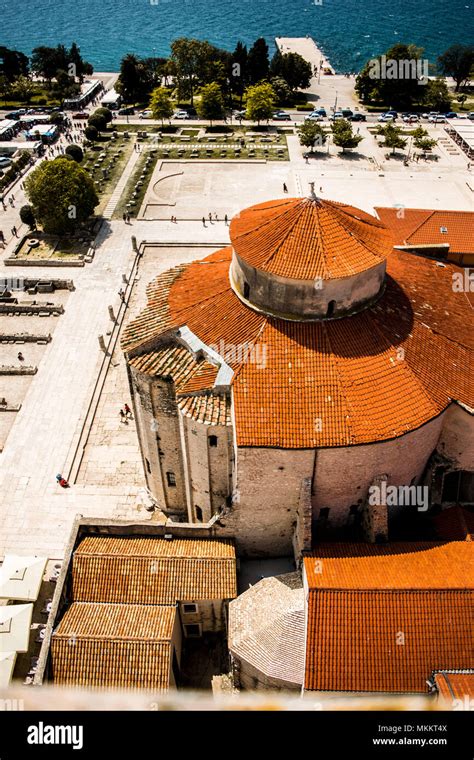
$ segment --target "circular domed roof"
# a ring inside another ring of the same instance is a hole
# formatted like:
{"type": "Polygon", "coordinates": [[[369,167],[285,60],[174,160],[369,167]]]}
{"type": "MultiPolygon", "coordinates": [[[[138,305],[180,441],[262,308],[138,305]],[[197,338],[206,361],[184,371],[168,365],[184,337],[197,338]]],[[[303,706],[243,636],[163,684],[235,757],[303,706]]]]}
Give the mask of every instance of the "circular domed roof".
{"type": "Polygon", "coordinates": [[[326,201],[315,197],[282,199],[263,203],[247,208],[231,220],[230,235],[234,251],[240,259],[258,270],[289,279],[313,280],[319,277],[323,280],[353,276],[372,268],[384,261],[393,248],[393,240],[391,234],[379,220],[358,208],[332,201],[326,201]]]}

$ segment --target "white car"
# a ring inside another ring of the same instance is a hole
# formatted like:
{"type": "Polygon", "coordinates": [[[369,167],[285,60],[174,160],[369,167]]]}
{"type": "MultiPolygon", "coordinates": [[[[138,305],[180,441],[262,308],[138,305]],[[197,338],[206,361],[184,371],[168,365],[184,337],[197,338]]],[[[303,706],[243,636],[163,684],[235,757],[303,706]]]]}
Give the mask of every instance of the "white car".
{"type": "Polygon", "coordinates": [[[139,118],[142,119],[147,118],[151,118],[152,116],[152,111],[149,109],[147,109],[145,110],[139,114],[139,118]]]}
{"type": "Polygon", "coordinates": [[[419,118],[417,115],[413,114],[403,117],[403,121],[406,123],[414,123],[419,122],[419,118]]]}
{"type": "Polygon", "coordinates": [[[181,110],[174,113],[172,118],[177,119],[186,120],[184,119],[189,119],[190,117],[187,111],[181,110]]]}
{"type": "Polygon", "coordinates": [[[306,121],[322,121],[323,119],[322,115],[318,113],[309,113],[311,114],[305,116],[304,119],[306,121]]]}
{"type": "Polygon", "coordinates": [[[447,121],[445,117],[440,115],[435,115],[437,116],[430,116],[428,120],[431,123],[446,123],[446,121],[447,121]]]}

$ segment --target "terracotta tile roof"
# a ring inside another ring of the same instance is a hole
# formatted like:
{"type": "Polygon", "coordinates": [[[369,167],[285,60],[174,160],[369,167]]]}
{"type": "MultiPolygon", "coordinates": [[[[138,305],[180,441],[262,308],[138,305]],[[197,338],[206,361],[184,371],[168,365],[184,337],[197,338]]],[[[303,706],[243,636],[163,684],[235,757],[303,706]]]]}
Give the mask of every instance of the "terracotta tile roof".
{"type": "Polygon", "coordinates": [[[424,209],[375,207],[375,210],[380,219],[387,227],[391,229],[395,237],[395,245],[409,245],[444,244],[449,243],[451,253],[474,253],[474,212],[424,209]],[[440,228],[446,228],[448,233],[442,233],[440,228]]]}
{"type": "Polygon", "coordinates": [[[160,334],[171,326],[168,305],[168,294],[170,286],[179,275],[185,269],[187,265],[180,265],[161,274],[146,287],[148,302],[144,310],[129,323],[125,328],[121,338],[121,346],[123,351],[130,352],[134,347],[143,346],[149,340],[160,334]]]}
{"type": "Polygon", "coordinates": [[[284,277],[298,279],[333,278],[346,277],[371,268],[380,263],[392,249],[393,241],[391,234],[376,218],[356,208],[332,201],[292,198],[263,203],[246,209],[231,221],[230,234],[233,247],[237,254],[249,264],[259,269],[284,277]]]}
{"type": "Polygon", "coordinates": [[[305,683],[306,690],[408,692],[427,692],[426,682],[433,670],[471,667],[473,659],[472,618],[474,607],[473,579],[474,561],[474,546],[466,542],[447,543],[405,543],[386,545],[348,544],[322,544],[304,559],[304,568],[308,579],[307,634],[305,683]]]}
{"type": "Polygon", "coordinates": [[[474,670],[462,672],[450,671],[444,671],[436,673],[434,680],[439,692],[439,697],[450,702],[455,699],[462,699],[467,696],[474,699],[474,670]]]}
{"type": "Polygon", "coordinates": [[[228,394],[208,394],[204,395],[198,395],[179,397],[178,404],[184,415],[204,424],[226,426],[231,426],[232,422],[231,415],[231,400],[228,394]]]}
{"type": "Polygon", "coordinates": [[[100,688],[118,688],[156,690],[167,690],[169,683],[171,649],[170,645],[176,613],[175,606],[163,606],[74,602],[67,611],[53,634],[51,646],[52,670],[54,684],[100,688]]]}
{"type": "Polygon", "coordinates": [[[445,540],[461,540],[474,541],[474,509],[467,507],[463,507],[457,505],[443,510],[433,518],[433,522],[435,530],[439,538],[445,540]]]}
{"type": "Polygon", "coordinates": [[[130,366],[140,372],[153,376],[158,376],[171,379],[174,383],[178,394],[186,394],[212,388],[216,379],[219,368],[204,359],[195,359],[191,352],[183,346],[174,344],[169,344],[133,357],[129,361],[130,366]]]}
{"type": "Polygon", "coordinates": [[[174,539],[170,541],[163,538],[86,536],[73,553],[72,594],[74,601],[137,604],[173,604],[177,601],[193,601],[209,599],[230,599],[236,597],[236,568],[235,547],[230,539],[174,539]]]}
{"type": "MultiPolygon", "coordinates": [[[[265,358],[264,362],[228,360],[234,370],[233,399],[237,442],[239,446],[271,446],[289,448],[344,446],[391,439],[417,428],[441,413],[454,399],[472,408],[474,395],[472,364],[473,335],[471,330],[472,308],[465,293],[453,293],[452,273],[464,271],[452,263],[440,268],[435,261],[396,251],[387,258],[387,279],[385,292],[375,305],[352,316],[335,320],[298,323],[275,319],[253,311],[237,298],[230,287],[228,273],[232,249],[226,248],[186,267],[168,288],[168,305],[164,307],[167,329],[187,325],[205,344],[230,346],[251,345],[265,358]]],[[[215,417],[225,414],[215,410],[216,401],[198,400],[179,405],[205,422],[210,420],[209,404],[215,417]]],[[[145,331],[146,319],[140,318],[141,337],[146,342],[156,338],[154,317],[145,331]]],[[[162,285],[157,279],[152,286],[161,292],[162,285]]]]}

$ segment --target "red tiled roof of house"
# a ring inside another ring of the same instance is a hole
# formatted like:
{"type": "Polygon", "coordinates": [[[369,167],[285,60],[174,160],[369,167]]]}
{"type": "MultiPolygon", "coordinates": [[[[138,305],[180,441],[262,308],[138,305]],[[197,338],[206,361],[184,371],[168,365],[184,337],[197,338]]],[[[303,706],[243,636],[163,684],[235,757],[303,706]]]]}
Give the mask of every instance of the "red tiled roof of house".
{"type": "Polygon", "coordinates": [[[474,699],[474,670],[463,672],[444,671],[436,673],[434,679],[441,699],[448,700],[451,704],[454,699],[461,700],[466,696],[474,699]]]}
{"type": "Polygon", "coordinates": [[[291,198],[265,202],[246,209],[231,220],[230,235],[233,247],[238,256],[254,267],[283,277],[295,279],[330,279],[350,276],[372,268],[380,263],[391,251],[393,244],[392,235],[376,218],[356,208],[332,201],[304,198],[291,198]]]}
{"type": "Polygon", "coordinates": [[[406,245],[449,244],[451,253],[474,253],[474,212],[387,207],[376,207],[375,209],[381,221],[393,232],[395,239],[395,245],[406,245]],[[441,232],[441,228],[446,228],[447,232],[441,232]]]}
{"type": "Polygon", "coordinates": [[[465,508],[458,505],[443,510],[433,518],[433,522],[435,530],[439,538],[443,540],[465,540],[470,541],[474,540],[474,512],[472,508],[465,508]]]}
{"type": "Polygon", "coordinates": [[[236,560],[234,543],[229,539],[167,539],[138,536],[125,537],[86,536],[73,553],[72,594],[74,601],[138,604],[173,604],[177,601],[228,599],[236,597],[236,560]]]}
{"type": "Polygon", "coordinates": [[[163,691],[169,687],[169,678],[171,667],[171,641],[176,613],[175,606],[116,604],[103,604],[84,602],[74,602],[68,609],[52,636],[51,651],[52,675],[55,685],[69,685],[93,688],[117,688],[155,690],[163,691]]]}
{"type": "Polygon", "coordinates": [[[322,544],[304,558],[304,569],[308,581],[307,632],[305,686],[307,690],[391,692],[427,692],[426,681],[434,670],[470,668],[473,659],[472,616],[474,608],[473,578],[474,562],[474,546],[467,542],[446,543],[404,543],[384,545],[352,544],[322,544]]]}
{"type": "MultiPolygon", "coordinates": [[[[299,322],[281,320],[258,313],[240,301],[230,287],[228,272],[232,254],[230,246],[186,267],[171,281],[160,275],[149,287],[148,315],[156,308],[163,310],[166,330],[186,325],[208,346],[254,345],[261,361],[228,361],[235,373],[232,381],[237,443],[241,446],[266,446],[292,448],[343,446],[391,439],[419,427],[439,414],[454,400],[473,407],[474,389],[472,366],[472,309],[466,294],[452,291],[452,274],[463,270],[451,263],[441,268],[433,261],[402,252],[393,252],[387,259],[387,279],[385,292],[373,306],[349,317],[329,321],[299,322]],[[169,294],[166,306],[149,305],[164,302],[163,289],[169,294]]],[[[154,342],[159,316],[147,321],[142,315],[136,332],[133,322],[128,326],[126,348],[132,352],[154,342]]]]}

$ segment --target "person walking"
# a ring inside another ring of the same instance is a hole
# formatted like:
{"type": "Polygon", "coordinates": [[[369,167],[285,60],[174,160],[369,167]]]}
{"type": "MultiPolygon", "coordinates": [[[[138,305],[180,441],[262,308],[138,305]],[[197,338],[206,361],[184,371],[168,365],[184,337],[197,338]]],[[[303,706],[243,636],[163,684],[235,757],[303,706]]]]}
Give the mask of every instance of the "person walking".
{"type": "Polygon", "coordinates": [[[0,230],[0,245],[1,243],[2,247],[5,247],[5,241],[4,234],[2,230],[0,230]]]}
{"type": "Polygon", "coordinates": [[[202,218],[202,223],[204,227],[206,227],[206,223],[204,215],[202,218]]]}
{"type": "Polygon", "coordinates": [[[19,361],[24,361],[24,357],[22,353],[23,352],[18,352],[18,355],[17,356],[19,361]]]}
{"type": "Polygon", "coordinates": [[[121,422],[126,424],[127,422],[126,414],[125,413],[123,409],[120,409],[120,413],[119,411],[120,416],[120,420],[121,422]]]}
{"type": "Polygon", "coordinates": [[[225,214],[224,220],[225,222],[226,227],[228,224],[228,216],[229,215],[225,214]]]}
{"type": "Polygon", "coordinates": [[[124,212],[122,216],[124,222],[126,223],[126,213],[124,212]]]}
{"type": "Polygon", "coordinates": [[[126,223],[129,224],[130,224],[130,215],[128,212],[126,215],[126,223]]]}
{"type": "Polygon", "coordinates": [[[208,215],[209,221],[211,224],[212,222],[212,215],[210,211],[208,215]]]}
{"type": "Polygon", "coordinates": [[[283,183],[283,190],[286,194],[288,191],[288,189],[286,183],[283,183]]]}
{"type": "Polygon", "coordinates": [[[128,404],[126,402],[124,405],[124,409],[125,413],[128,418],[132,418],[132,413],[130,408],[128,404]]]}
{"type": "Polygon", "coordinates": [[[17,229],[16,226],[13,226],[11,230],[13,236],[18,237],[17,229]]]}

